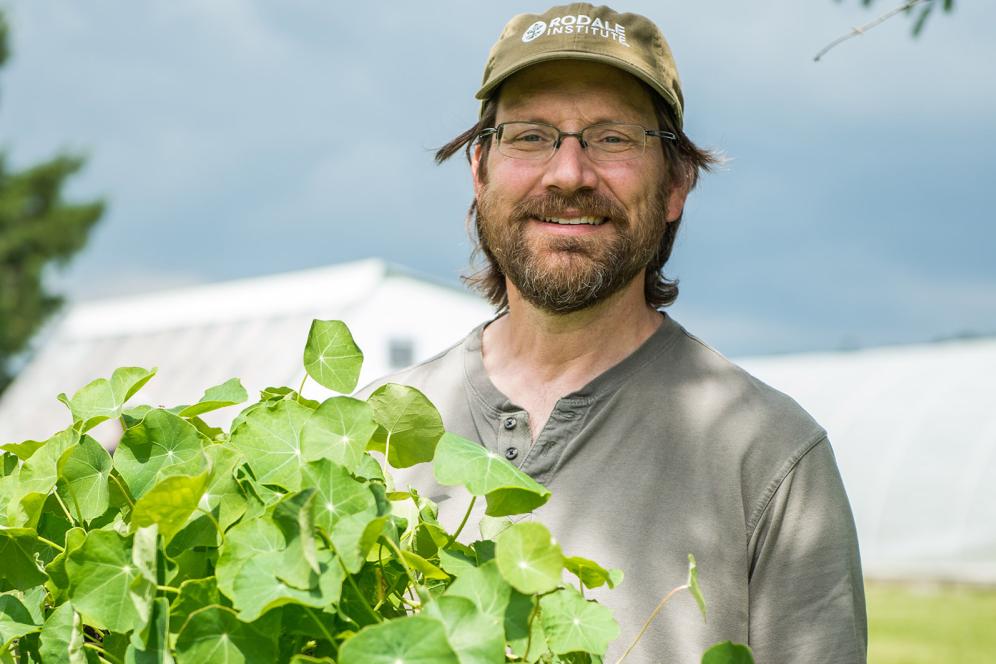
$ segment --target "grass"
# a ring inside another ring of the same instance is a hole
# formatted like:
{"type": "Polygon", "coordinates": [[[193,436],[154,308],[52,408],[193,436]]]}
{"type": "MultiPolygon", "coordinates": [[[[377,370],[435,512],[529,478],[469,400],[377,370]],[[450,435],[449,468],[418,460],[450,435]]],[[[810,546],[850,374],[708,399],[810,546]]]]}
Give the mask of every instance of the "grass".
{"type": "Polygon", "coordinates": [[[870,583],[865,587],[869,621],[869,664],[993,664],[996,660],[996,589],[982,589],[959,586],[917,586],[877,583],[870,583]]]}

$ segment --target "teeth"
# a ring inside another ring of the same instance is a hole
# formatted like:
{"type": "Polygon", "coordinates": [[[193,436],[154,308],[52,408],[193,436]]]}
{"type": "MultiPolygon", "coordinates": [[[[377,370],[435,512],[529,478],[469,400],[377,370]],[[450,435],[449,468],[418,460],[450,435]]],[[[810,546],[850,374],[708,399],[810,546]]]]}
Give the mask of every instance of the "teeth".
{"type": "Polygon", "coordinates": [[[582,216],[584,217],[567,218],[551,217],[543,218],[544,222],[566,225],[577,225],[581,224],[594,225],[599,225],[604,222],[604,218],[588,216],[582,216]]]}

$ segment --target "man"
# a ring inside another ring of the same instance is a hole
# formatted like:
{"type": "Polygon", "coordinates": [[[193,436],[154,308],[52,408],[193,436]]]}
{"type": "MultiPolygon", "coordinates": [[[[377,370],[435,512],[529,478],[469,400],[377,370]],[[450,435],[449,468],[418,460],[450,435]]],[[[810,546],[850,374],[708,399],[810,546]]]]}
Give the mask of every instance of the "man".
{"type": "MultiPolygon", "coordinates": [[[[486,266],[470,280],[496,305],[498,316],[440,355],[388,379],[418,387],[437,405],[449,431],[480,442],[549,487],[554,496],[535,516],[549,526],[567,554],[583,555],[626,572],[620,588],[595,595],[613,609],[623,631],[610,653],[617,655],[629,644],[660,599],[687,576],[687,552],[697,556],[710,617],[705,624],[689,596],[678,596],[655,622],[627,662],[697,662],[708,645],[726,639],[751,645],[758,662],[847,663],[865,661],[866,627],[862,580],[852,516],[826,434],[795,402],[746,374],[659,311],[677,297],[677,284],[662,277],[690,188],[715,158],[695,146],[682,131],[683,100],[671,51],[656,26],[641,16],[578,3],[512,19],[491,51],[478,97],[483,101],[480,122],[438,152],[441,161],[466,146],[473,176],[476,230],[486,266]]],[[[423,468],[399,478],[425,488],[451,527],[465,507],[457,491],[434,486],[423,468]]]]}

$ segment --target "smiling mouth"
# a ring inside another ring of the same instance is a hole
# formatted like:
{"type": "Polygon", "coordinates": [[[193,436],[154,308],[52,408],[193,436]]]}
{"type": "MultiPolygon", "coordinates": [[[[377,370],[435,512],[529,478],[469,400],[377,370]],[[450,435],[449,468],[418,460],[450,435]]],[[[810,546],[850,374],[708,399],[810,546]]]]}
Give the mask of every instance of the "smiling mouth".
{"type": "Polygon", "coordinates": [[[543,222],[561,225],[588,225],[597,226],[607,222],[607,217],[584,216],[567,218],[559,217],[539,217],[539,220],[543,222]]]}

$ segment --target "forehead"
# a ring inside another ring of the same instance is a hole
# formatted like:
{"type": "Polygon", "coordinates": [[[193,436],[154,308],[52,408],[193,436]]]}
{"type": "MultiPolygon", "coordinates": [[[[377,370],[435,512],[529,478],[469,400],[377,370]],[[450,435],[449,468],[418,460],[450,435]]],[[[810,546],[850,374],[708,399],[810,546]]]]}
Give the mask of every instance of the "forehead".
{"type": "Polygon", "coordinates": [[[509,118],[555,121],[573,119],[581,121],[625,120],[637,122],[650,126],[654,125],[654,109],[649,90],[633,76],[619,69],[603,63],[572,60],[557,60],[531,66],[511,76],[502,86],[498,101],[498,120],[509,118]]]}

